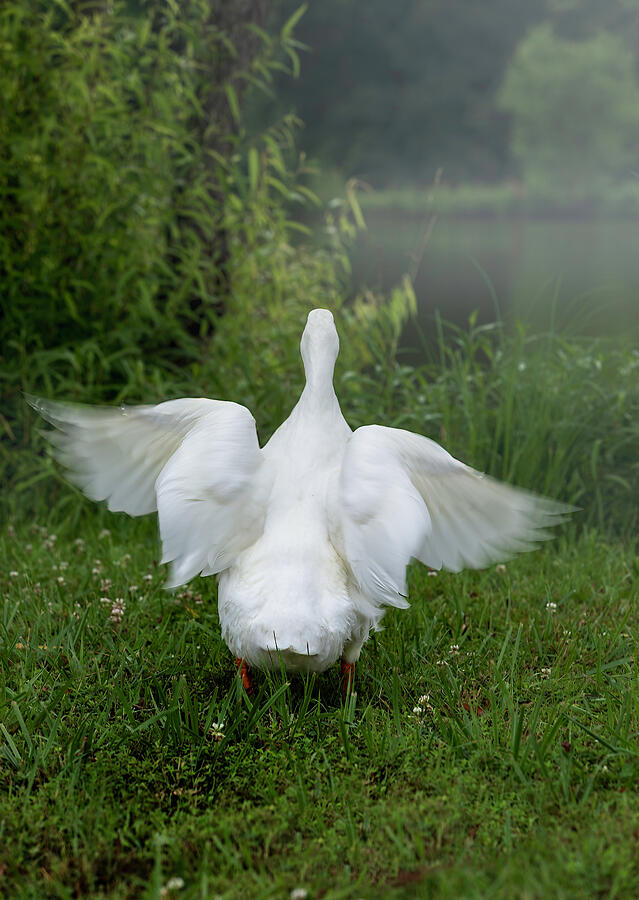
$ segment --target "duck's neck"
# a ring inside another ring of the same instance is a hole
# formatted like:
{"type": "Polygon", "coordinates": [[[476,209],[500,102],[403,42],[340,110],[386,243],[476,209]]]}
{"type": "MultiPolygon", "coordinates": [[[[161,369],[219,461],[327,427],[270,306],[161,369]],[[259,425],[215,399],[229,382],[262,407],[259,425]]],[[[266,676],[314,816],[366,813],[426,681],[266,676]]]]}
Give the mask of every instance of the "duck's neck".
{"type": "Polygon", "coordinates": [[[334,360],[322,359],[312,359],[307,361],[305,365],[306,383],[300,399],[307,405],[320,409],[331,407],[337,404],[337,399],[334,388],[333,381],[334,360]]]}

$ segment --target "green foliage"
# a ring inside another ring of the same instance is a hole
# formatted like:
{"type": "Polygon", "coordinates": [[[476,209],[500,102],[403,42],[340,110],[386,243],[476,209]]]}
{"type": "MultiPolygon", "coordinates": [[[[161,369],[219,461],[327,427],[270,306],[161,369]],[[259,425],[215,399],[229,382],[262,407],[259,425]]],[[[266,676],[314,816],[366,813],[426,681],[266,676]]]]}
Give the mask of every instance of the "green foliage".
{"type": "Polygon", "coordinates": [[[639,706],[637,663],[639,570],[634,546],[607,545],[593,533],[570,546],[562,540],[499,569],[430,577],[422,566],[410,573],[411,610],[389,612],[385,629],[366,645],[357,667],[355,703],[342,708],[336,668],[316,678],[257,676],[257,695],[247,699],[238,685],[231,656],[221,641],[211,577],[176,595],[162,591],[163,572],[155,565],[151,522],[130,521],[92,509],[79,524],[58,517],[54,533],[37,522],[0,533],[0,723],[1,893],[16,900],[37,897],[134,898],[286,897],[297,886],[330,899],[422,896],[481,898],[635,896],[639,889],[636,842],[639,706]]]}
{"type": "MultiPolygon", "coordinates": [[[[223,209],[212,199],[213,158],[200,141],[206,101],[202,61],[209,53],[214,60],[231,51],[207,20],[205,5],[189,2],[183,11],[159,3],[147,18],[128,14],[123,3],[84,15],[67,13],[59,5],[43,13],[38,2],[5,4],[0,21],[3,46],[10,48],[0,77],[2,96],[2,228],[1,263],[7,310],[1,327],[6,376],[16,378],[16,365],[31,380],[46,376],[24,361],[39,350],[49,351],[40,368],[50,370],[50,389],[75,366],[97,379],[108,369],[134,368],[153,349],[158,357],[176,355],[178,338],[194,320],[191,307],[210,307],[214,286],[219,279],[220,249],[207,244],[218,231],[223,209]],[[112,367],[105,361],[117,357],[112,367]]],[[[218,122],[207,125],[214,133],[218,122]]]]}
{"type": "Polygon", "coordinates": [[[499,99],[501,106],[512,115],[512,148],[521,165],[526,182],[534,187],[561,191],[563,195],[579,198],[615,178],[627,179],[636,158],[636,147],[639,136],[639,89],[635,72],[635,59],[619,38],[603,32],[580,42],[558,37],[549,24],[533,28],[518,47],[506,73],[499,99]]]}
{"type": "MultiPolygon", "coordinates": [[[[295,149],[291,116],[255,134],[243,126],[243,99],[247,88],[269,90],[275,72],[296,65],[295,15],[272,37],[252,23],[235,22],[234,38],[250,35],[250,51],[240,54],[208,2],[148,3],[142,11],[127,3],[87,6],[79,13],[63,4],[46,7],[34,0],[5,4],[0,14],[0,42],[7,50],[0,78],[0,91],[5,99],[0,109],[0,271],[4,297],[0,333],[5,479],[10,479],[18,466],[34,475],[32,457],[14,454],[9,443],[29,444],[31,420],[18,390],[78,400],[152,401],[192,392],[236,399],[261,409],[265,431],[272,430],[290,399],[290,384],[299,380],[298,342],[304,318],[311,306],[342,307],[349,265],[344,246],[360,214],[354,195],[330,215],[323,238],[315,244],[296,217],[316,199],[304,184],[306,165],[295,149]]],[[[369,344],[387,341],[384,331],[371,320],[366,335],[355,327],[346,355],[360,364],[370,356],[369,344]]]]}
{"type": "MultiPolygon", "coordinates": [[[[2,336],[6,378],[53,389],[71,373],[102,381],[98,390],[122,392],[122,380],[130,392],[144,385],[147,367],[174,370],[200,356],[201,348],[191,338],[206,339],[212,331],[238,267],[264,243],[263,258],[267,267],[269,247],[287,226],[282,211],[293,176],[283,158],[291,142],[287,126],[256,136],[254,144],[243,146],[224,118],[220,122],[206,115],[220,93],[227,96],[234,119],[239,116],[237,83],[248,76],[241,71],[222,86],[210,78],[221,58],[234,53],[227,38],[209,20],[208,5],[194,2],[180,6],[156,4],[149,16],[131,15],[121,3],[111,10],[67,17],[56,7],[42,15],[38,3],[5,5],[1,20],[3,45],[10,48],[0,87],[6,100],[2,107],[2,277],[5,299],[2,336]],[[264,237],[272,219],[279,228],[277,236],[264,237]],[[34,362],[33,355],[46,348],[47,356],[34,362]],[[257,179],[270,188],[258,193],[257,179]],[[245,175],[250,164],[250,186],[245,175]]],[[[254,60],[256,72],[267,73],[273,46],[265,36],[261,56],[254,60]]]]}

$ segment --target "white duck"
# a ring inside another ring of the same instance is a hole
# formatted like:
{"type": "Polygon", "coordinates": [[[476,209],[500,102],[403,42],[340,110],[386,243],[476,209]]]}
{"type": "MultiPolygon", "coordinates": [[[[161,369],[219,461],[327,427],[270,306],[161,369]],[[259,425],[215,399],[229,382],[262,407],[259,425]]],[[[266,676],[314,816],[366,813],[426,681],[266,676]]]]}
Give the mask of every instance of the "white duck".
{"type": "Polygon", "coordinates": [[[403,430],[373,425],[351,431],[342,415],[332,383],[339,342],[332,314],[323,308],[311,311],[300,343],[307,383],[293,412],[260,450],[252,414],[237,403],[206,399],[178,399],[151,406],[106,409],[56,403],[29,397],[29,402],[60,431],[49,434],[71,479],[93,500],[107,500],[109,509],[137,516],[158,510],[164,562],[172,563],[167,587],[182,585],[198,574],[219,576],[219,613],[223,638],[236,658],[246,688],[250,688],[249,666],[321,672],[341,657],[345,691],[364,643],[389,606],[407,608],[405,572],[413,557],[434,569],[478,568],[506,558],[547,538],[546,528],[561,521],[568,507],[492,480],[458,461],[432,440],[403,430]]]}

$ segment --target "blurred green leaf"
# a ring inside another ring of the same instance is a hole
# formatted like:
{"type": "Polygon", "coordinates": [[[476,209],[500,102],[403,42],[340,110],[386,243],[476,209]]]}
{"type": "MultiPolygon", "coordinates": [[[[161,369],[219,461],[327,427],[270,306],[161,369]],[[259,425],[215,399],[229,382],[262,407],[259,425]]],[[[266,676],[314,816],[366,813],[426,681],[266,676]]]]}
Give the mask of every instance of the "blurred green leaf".
{"type": "Polygon", "coordinates": [[[225,86],[225,90],[233,117],[236,123],[239,124],[241,119],[239,103],[235,89],[233,85],[228,82],[225,86]]]}

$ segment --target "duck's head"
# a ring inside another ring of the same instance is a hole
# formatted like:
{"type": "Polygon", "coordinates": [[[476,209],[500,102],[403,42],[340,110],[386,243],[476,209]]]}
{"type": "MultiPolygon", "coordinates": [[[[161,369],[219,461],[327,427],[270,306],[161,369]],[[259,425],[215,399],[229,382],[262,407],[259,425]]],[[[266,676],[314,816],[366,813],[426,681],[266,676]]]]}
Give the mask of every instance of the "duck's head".
{"type": "Polygon", "coordinates": [[[306,325],[301,340],[301,354],[304,365],[307,381],[318,379],[332,379],[333,372],[339,349],[339,340],[332,313],[326,309],[317,308],[311,311],[308,316],[306,325]]]}

